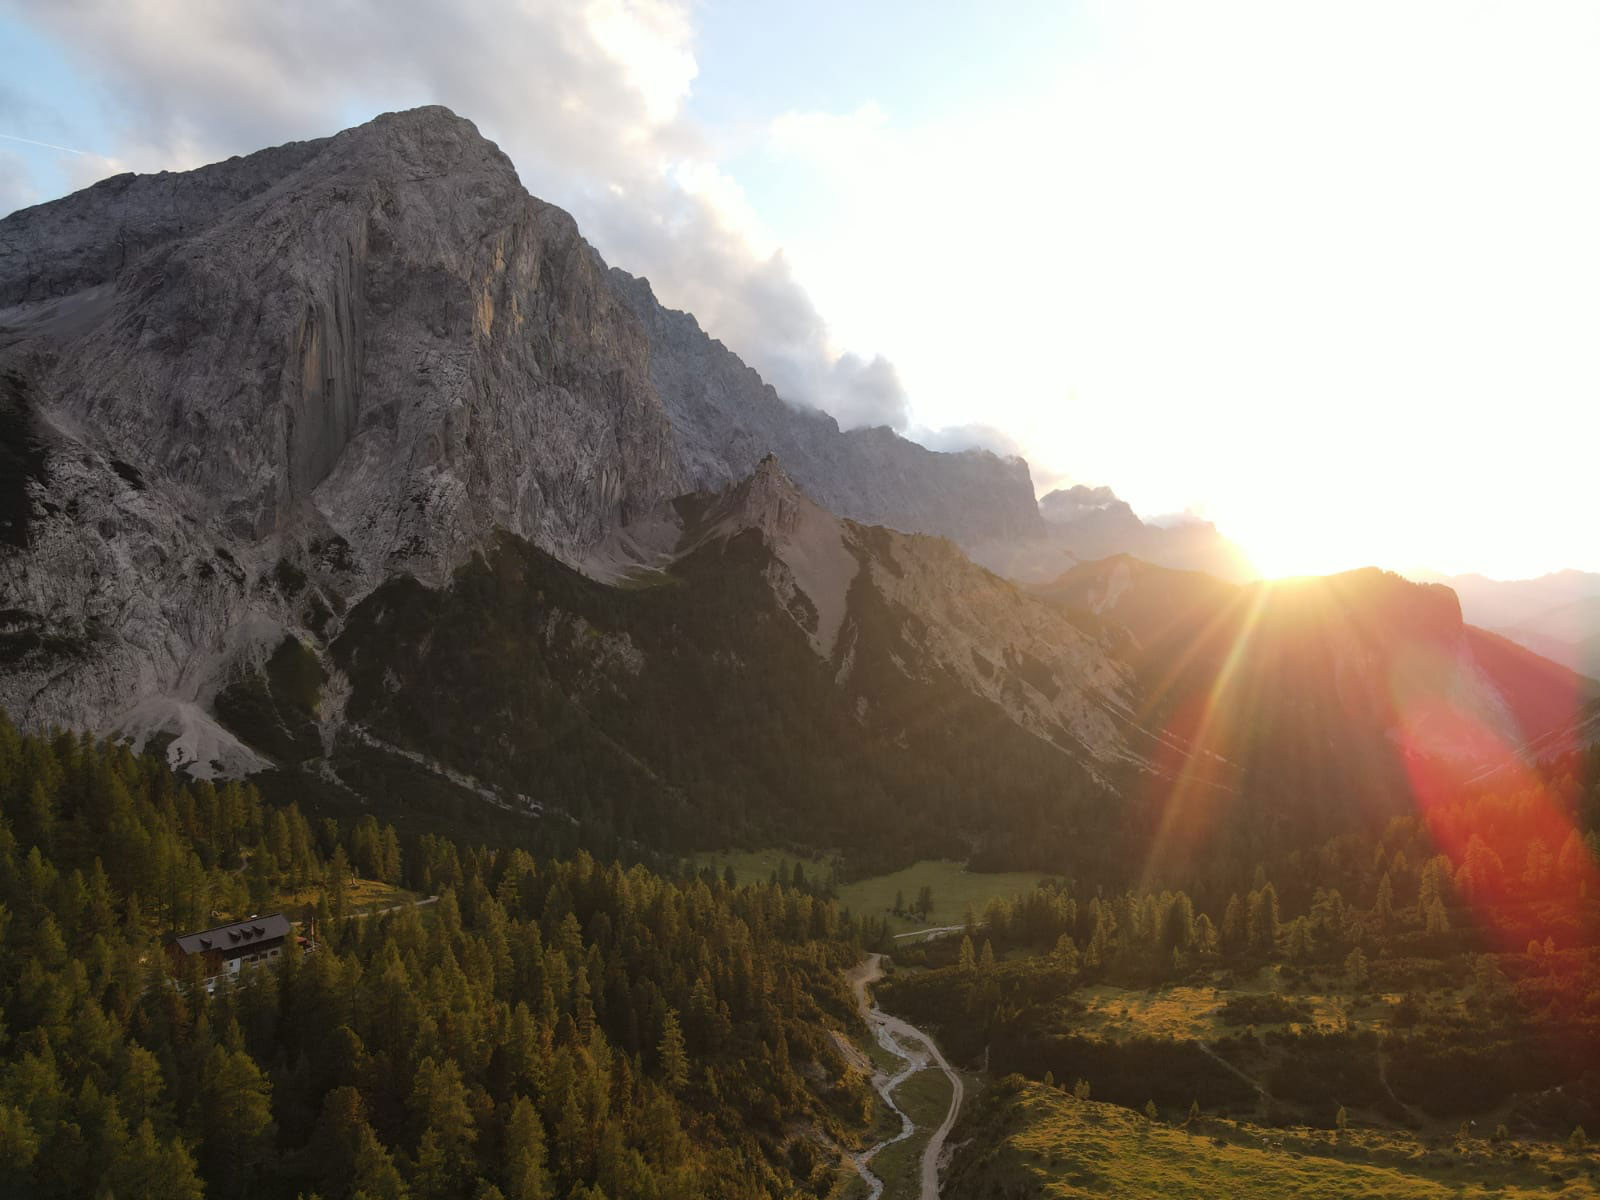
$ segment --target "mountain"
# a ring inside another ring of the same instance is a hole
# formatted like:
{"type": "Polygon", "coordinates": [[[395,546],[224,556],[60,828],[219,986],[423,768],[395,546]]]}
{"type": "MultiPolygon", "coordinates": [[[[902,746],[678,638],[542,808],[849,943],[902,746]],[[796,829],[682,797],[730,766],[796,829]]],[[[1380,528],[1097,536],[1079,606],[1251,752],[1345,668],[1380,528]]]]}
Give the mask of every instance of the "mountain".
{"type": "Polygon", "coordinates": [[[1531,579],[1503,581],[1476,575],[1441,576],[1421,573],[1416,577],[1448,585],[1459,595],[1464,613],[1473,623],[1496,630],[1515,642],[1583,674],[1600,679],[1600,574],[1566,570],[1531,579]]]}
{"type": "Polygon", "coordinates": [[[390,581],[353,608],[330,650],[346,690],[320,700],[323,721],[337,704],[350,737],[328,766],[355,782],[370,746],[392,747],[523,802],[601,818],[622,837],[681,846],[776,839],[859,848],[861,855],[968,854],[976,845],[1005,860],[1075,857],[1078,838],[1116,818],[1115,781],[1154,762],[1155,741],[1131,722],[1130,677],[1101,639],[966,559],[950,541],[846,521],[814,504],[769,456],[750,477],[719,491],[686,495],[620,532],[614,544],[615,582],[594,581],[521,540],[507,537],[438,589],[406,577],[390,581]]]}
{"type": "Polygon", "coordinates": [[[0,221],[0,703],[33,729],[54,724],[115,731],[199,775],[254,775],[282,796],[461,823],[535,816],[587,846],[687,848],[776,841],[848,849],[858,862],[945,856],[1121,881],[1158,830],[1216,814],[1226,859],[1278,854],[1403,805],[1418,761],[1478,770],[1489,745],[1546,734],[1582,686],[1568,673],[1463,624],[1452,593],[1370,573],[1269,590],[1114,557],[1078,566],[1035,593],[971,561],[967,549],[1038,546],[1060,556],[1142,538],[1142,547],[1217,546],[1213,533],[1148,527],[1108,491],[1056,492],[1039,515],[1025,463],[984,453],[935,454],[881,429],[842,431],[826,415],[790,407],[688,316],[660,307],[647,283],[607,267],[566,214],[527,195],[502,153],[445,109],[424,109],[180,175],[124,176],[0,221]]]}
{"type": "Polygon", "coordinates": [[[1417,573],[1418,580],[1445,584],[1457,593],[1467,619],[1483,627],[1503,630],[1537,621],[1541,616],[1586,598],[1600,596],[1600,574],[1565,570],[1530,579],[1501,581],[1476,574],[1446,576],[1430,573],[1417,573]]]}
{"type": "Polygon", "coordinates": [[[642,322],[649,340],[651,377],[673,423],[688,485],[696,489],[717,489],[748,475],[766,453],[776,453],[797,483],[822,506],[839,515],[908,532],[944,535],[963,545],[1038,537],[1044,530],[1026,461],[978,449],[949,453],[930,451],[882,426],[841,432],[833,418],[817,410],[792,406],[720,342],[705,335],[692,315],[658,304],[648,283],[613,267],[611,277],[616,292],[642,322]]]}
{"type": "Polygon", "coordinates": [[[578,565],[622,525],[682,492],[739,478],[770,448],[787,453],[823,497],[847,514],[955,536],[1025,529],[1038,520],[1025,464],[980,453],[936,455],[881,429],[842,433],[828,416],[790,408],[686,316],[659,309],[645,283],[608,269],[565,213],[526,194],[509,160],[469,123],[438,107],[385,116],[327,139],[285,146],[183,173],[120,177],[0,220],[0,420],[8,434],[0,475],[7,553],[0,560],[0,701],[28,719],[170,737],[191,760],[246,771],[263,760],[210,719],[214,699],[234,674],[266,663],[286,632],[317,642],[367,593],[398,574],[437,586],[503,531],[578,565]]]}
{"type": "Polygon", "coordinates": [[[1456,594],[1442,585],[1418,584],[1375,569],[1273,583],[1233,585],[1199,573],[1173,571],[1121,556],[1076,567],[1034,591],[1080,623],[1092,618],[1123,631],[1118,655],[1131,666],[1141,701],[1136,720],[1187,747],[1169,835],[1182,852],[1214,835],[1213,822],[1301,822],[1300,845],[1332,835],[1352,805],[1367,807],[1373,820],[1434,798],[1522,754],[1525,746],[1565,735],[1600,696],[1600,686],[1505,639],[1464,622],[1456,594]],[[1220,788],[1239,797],[1220,808],[1213,799],[1220,788]]]}
{"type": "Polygon", "coordinates": [[[1247,583],[1258,574],[1241,549],[1222,535],[1212,523],[1188,519],[1165,525],[1144,521],[1108,487],[1075,486],[1050,492],[1037,502],[1043,525],[1035,533],[992,539],[972,546],[974,557],[996,570],[1028,583],[1048,582],[1075,564],[1127,553],[1158,566],[1205,572],[1224,579],[1247,583]]]}
{"type": "Polygon", "coordinates": [[[1510,639],[1592,678],[1600,678],[1600,594],[1580,598],[1538,614],[1501,631],[1510,639]]]}

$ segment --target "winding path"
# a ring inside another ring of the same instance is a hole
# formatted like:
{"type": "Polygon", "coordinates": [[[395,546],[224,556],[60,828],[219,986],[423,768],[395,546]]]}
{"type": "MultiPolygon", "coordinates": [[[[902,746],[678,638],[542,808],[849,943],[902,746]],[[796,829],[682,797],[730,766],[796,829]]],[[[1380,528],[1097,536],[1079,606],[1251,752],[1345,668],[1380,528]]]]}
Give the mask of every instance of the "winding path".
{"type": "Polygon", "coordinates": [[[869,997],[868,986],[883,976],[882,954],[873,954],[845,974],[856,994],[857,1004],[880,1046],[906,1064],[889,1078],[875,1078],[875,1085],[884,1102],[902,1118],[901,1132],[854,1156],[854,1166],[869,1189],[869,1200],[879,1200],[885,1185],[870,1169],[869,1162],[886,1147],[908,1138],[916,1131],[915,1123],[896,1104],[891,1094],[902,1082],[931,1063],[943,1071],[953,1087],[950,1105],[942,1124],[930,1135],[921,1160],[921,1200],[939,1200],[938,1163],[943,1146],[958,1116],[964,1090],[961,1079],[949,1065],[931,1037],[909,1023],[883,1012],[869,997]]]}

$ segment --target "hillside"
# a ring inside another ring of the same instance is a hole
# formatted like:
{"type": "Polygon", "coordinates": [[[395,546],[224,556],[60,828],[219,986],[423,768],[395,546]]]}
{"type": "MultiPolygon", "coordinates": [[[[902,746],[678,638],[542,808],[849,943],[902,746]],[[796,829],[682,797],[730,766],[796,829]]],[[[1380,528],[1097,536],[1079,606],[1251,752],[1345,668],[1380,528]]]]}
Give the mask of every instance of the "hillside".
{"type": "Polygon", "coordinates": [[[0,1053],[0,1194],[49,1200],[101,1195],[191,1200],[201,1197],[579,1197],[828,1196],[840,1166],[840,1146],[864,1132],[871,1094],[835,1038],[860,1024],[839,970],[859,955],[834,903],[782,885],[666,876],[588,858],[537,861],[521,850],[397,834],[372,819],[314,824],[296,807],[265,806],[252,788],[184,782],[158,761],[94,739],[21,737],[0,713],[0,1001],[8,1018],[0,1053]],[[207,990],[203,958],[168,959],[169,935],[284,908],[299,924],[283,958],[207,990]],[[353,911],[356,872],[436,899],[370,917],[353,911]]]}
{"type": "Polygon", "coordinates": [[[1178,786],[1164,803],[1171,814],[1159,854],[1197,863],[1247,825],[1295,826],[1288,840],[1319,841],[1352,820],[1381,823],[1522,755],[1524,746],[1557,736],[1582,721],[1600,689],[1591,681],[1463,621],[1455,595],[1443,586],[1414,584],[1376,569],[1272,584],[1230,585],[1198,573],[1170,571],[1124,557],[1084,564],[1033,590],[1071,616],[1126,631],[1118,650],[1139,683],[1138,721],[1187,748],[1178,786]]]}
{"type": "Polygon", "coordinates": [[[998,1081],[957,1131],[970,1139],[945,1181],[949,1194],[977,1200],[1116,1195],[1124,1198],[1295,1197],[1336,1200],[1356,1195],[1381,1200],[1443,1200],[1460,1194],[1465,1179],[1505,1197],[1593,1196],[1597,1178],[1587,1154],[1546,1150],[1536,1158],[1506,1156],[1484,1139],[1472,1139],[1462,1146],[1436,1148],[1409,1137],[1367,1133],[1333,1136],[1323,1131],[1267,1129],[1240,1122],[1206,1118],[1187,1120],[1165,1114],[1153,1120],[1131,1109],[1072,1097],[1068,1092],[1013,1078],[998,1081]]]}
{"type": "Polygon", "coordinates": [[[686,497],[620,541],[639,558],[614,586],[594,581],[509,537],[438,590],[404,579],[386,585],[353,609],[330,649],[331,664],[350,683],[339,701],[345,747],[357,733],[428,755],[495,788],[596,821],[624,836],[689,848],[780,837],[816,846],[846,846],[856,859],[955,855],[986,844],[1041,861],[1070,853],[1075,832],[1115,823],[1109,781],[1137,762],[1125,675],[1097,641],[1005,582],[969,564],[950,543],[844,522],[811,503],[769,458],[753,477],[720,493],[686,497]]]}
{"type": "Polygon", "coordinates": [[[1507,637],[1543,656],[1593,678],[1600,678],[1600,595],[1582,598],[1525,619],[1500,631],[1507,637]]]}

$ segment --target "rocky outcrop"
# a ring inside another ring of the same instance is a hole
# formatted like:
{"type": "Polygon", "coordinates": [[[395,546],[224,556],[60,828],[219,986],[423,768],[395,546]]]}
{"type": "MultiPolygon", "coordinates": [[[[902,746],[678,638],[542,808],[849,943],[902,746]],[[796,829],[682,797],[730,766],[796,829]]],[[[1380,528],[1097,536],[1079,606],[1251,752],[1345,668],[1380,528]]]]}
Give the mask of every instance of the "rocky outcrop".
{"type": "Polygon", "coordinates": [[[883,426],[842,432],[834,418],[818,410],[790,405],[722,343],[708,336],[691,314],[662,307],[647,281],[613,268],[611,284],[641,321],[649,338],[651,378],[671,418],[687,480],[694,488],[716,490],[749,475],[767,453],[777,454],[789,474],[817,504],[838,515],[907,532],[938,534],[964,545],[1034,537],[1044,533],[1026,461],[977,450],[949,453],[931,451],[883,426]]]}
{"type": "Polygon", "coordinates": [[[884,429],[843,432],[825,414],[791,408],[687,315],[661,309],[645,283],[609,269],[564,212],[527,195],[507,158],[469,123],[438,107],[387,115],[329,138],[284,146],[184,173],[118,177],[0,221],[0,417],[17,435],[1,464],[0,703],[28,722],[163,731],[194,752],[237,760],[222,729],[203,727],[217,692],[264,663],[287,635],[322,645],[361,596],[399,574],[436,586],[502,531],[606,577],[606,546],[675,496],[740,480],[776,450],[826,507],[899,527],[973,538],[1027,532],[1039,523],[1026,464],[983,453],[936,455],[884,429]]]}
{"type": "Polygon", "coordinates": [[[14,643],[0,701],[27,719],[106,727],[141,698],[206,705],[226,664],[293,629],[313,627],[396,571],[439,582],[501,528],[571,558],[631,516],[684,489],[671,426],[649,379],[647,341],[569,216],[523,191],[509,161],[468,123],[439,108],[390,115],[323,141],[281,148],[186,175],[120,179],[0,222],[0,355],[48,461],[29,493],[30,545],[0,560],[0,604],[27,624],[32,643],[14,643]]]}
{"type": "MultiPolygon", "coordinates": [[[[1106,640],[1086,631],[1060,610],[975,564],[950,540],[841,519],[814,502],[771,454],[748,477],[712,494],[686,497],[673,507],[671,552],[640,557],[642,570],[670,571],[679,563],[745,535],[758,536],[768,553],[767,583],[865,720],[871,720],[905,684],[937,681],[1004,714],[1017,727],[1054,746],[1096,777],[1108,781],[1110,764],[1149,767],[1151,737],[1133,721],[1132,675],[1106,640]],[[862,669],[870,657],[879,669],[862,669]]],[[[668,544],[658,513],[631,535],[634,545],[649,542],[658,552],[668,544]]]]}
{"type": "Polygon", "coordinates": [[[1242,582],[1258,577],[1244,552],[1208,522],[1185,519],[1167,525],[1144,521],[1108,487],[1075,486],[1052,491],[1038,501],[1041,525],[1034,535],[982,541],[968,547],[977,560],[1006,575],[1030,583],[1049,581],[1076,564],[1126,554],[1163,567],[1206,572],[1219,578],[1242,582]]]}

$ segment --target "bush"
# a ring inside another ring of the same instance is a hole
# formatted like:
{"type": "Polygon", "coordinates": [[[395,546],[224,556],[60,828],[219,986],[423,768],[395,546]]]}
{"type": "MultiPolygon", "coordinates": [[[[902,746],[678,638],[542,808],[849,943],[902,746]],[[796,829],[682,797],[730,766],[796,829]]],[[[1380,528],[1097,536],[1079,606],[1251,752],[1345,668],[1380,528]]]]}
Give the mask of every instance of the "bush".
{"type": "Polygon", "coordinates": [[[1247,994],[1231,997],[1221,1008],[1219,1016],[1223,1023],[1230,1026],[1241,1026],[1298,1022],[1310,1022],[1313,1018],[1312,1009],[1305,1003],[1274,994],[1261,995],[1247,994]]]}

